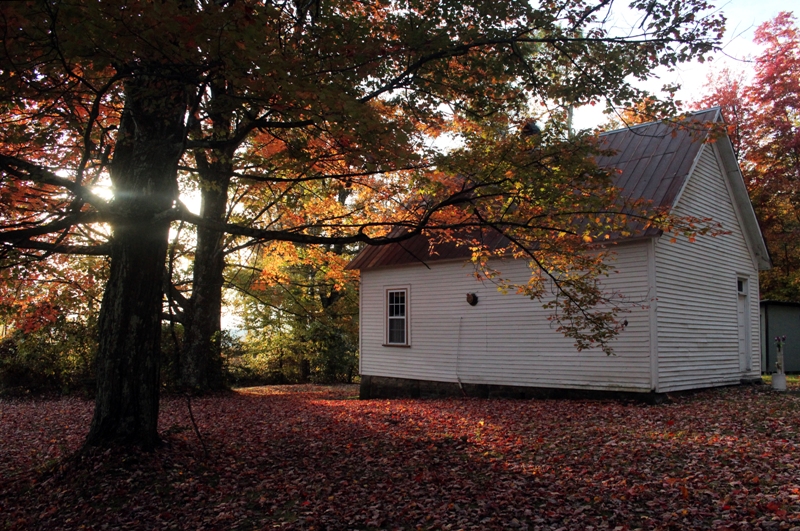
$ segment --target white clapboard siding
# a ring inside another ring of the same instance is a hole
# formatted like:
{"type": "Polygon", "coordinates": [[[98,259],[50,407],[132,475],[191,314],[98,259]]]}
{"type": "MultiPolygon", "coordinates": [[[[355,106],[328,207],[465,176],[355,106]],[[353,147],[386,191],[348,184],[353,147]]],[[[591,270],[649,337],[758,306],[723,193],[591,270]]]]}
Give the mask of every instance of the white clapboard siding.
{"type": "Polygon", "coordinates": [[[752,261],[728,187],[720,167],[715,144],[708,144],[703,147],[696,166],[673,212],[677,214],[712,218],[731,234],[714,237],[700,236],[693,242],[679,236],[674,244],[667,233],[655,242],[658,334],[658,391],[663,392],[738,383],[744,375],[758,376],[760,369],[758,351],[758,273],[752,261]],[[748,278],[751,325],[751,353],[753,370],[748,373],[741,372],[738,351],[737,278],[748,278]]]}
{"type": "MultiPolygon", "coordinates": [[[[615,246],[614,273],[604,282],[607,289],[623,291],[629,299],[631,312],[623,316],[630,323],[613,345],[617,356],[608,356],[598,350],[577,352],[573,341],[564,337],[547,318],[551,312],[541,307],[542,303],[514,293],[501,294],[491,282],[475,280],[472,266],[460,261],[432,261],[427,268],[422,264],[362,271],[361,283],[361,373],[367,375],[438,381],[543,387],[649,391],[651,387],[649,296],[647,242],[631,242],[615,246]],[[410,322],[410,348],[383,347],[385,330],[385,293],[388,288],[409,288],[410,322]],[[466,293],[477,293],[480,302],[473,307],[466,302],[466,293]]],[[[494,265],[506,277],[523,283],[531,274],[524,261],[507,260],[494,265]]]]}

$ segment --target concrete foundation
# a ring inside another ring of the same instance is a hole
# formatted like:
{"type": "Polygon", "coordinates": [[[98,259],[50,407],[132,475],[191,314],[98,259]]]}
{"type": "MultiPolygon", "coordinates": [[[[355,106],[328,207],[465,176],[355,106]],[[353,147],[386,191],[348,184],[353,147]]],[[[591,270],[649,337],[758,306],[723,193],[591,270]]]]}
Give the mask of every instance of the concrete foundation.
{"type": "Polygon", "coordinates": [[[501,385],[457,383],[428,381],[376,376],[361,375],[360,399],[424,398],[466,397],[489,398],[547,399],[611,399],[634,400],[647,403],[660,403],[666,400],[666,395],[662,393],[619,391],[606,391],[514,386],[501,385]]]}

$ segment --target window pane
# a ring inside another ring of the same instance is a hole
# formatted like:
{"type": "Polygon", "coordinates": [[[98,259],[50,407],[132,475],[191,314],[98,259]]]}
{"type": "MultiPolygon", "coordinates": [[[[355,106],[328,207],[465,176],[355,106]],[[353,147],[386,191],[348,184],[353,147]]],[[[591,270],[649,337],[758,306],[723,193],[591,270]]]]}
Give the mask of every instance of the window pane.
{"type": "Polygon", "coordinates": [[[389,292],[388,297],[388,313],[389,317],[400,317],[405,316],[405,292],[389,292]]]}
{"type": "Polygon", "coordinates": [[[405,344],[405,319],[389,319],[389,335],[388,339],[389,343],[396,344],[405,344]]]}

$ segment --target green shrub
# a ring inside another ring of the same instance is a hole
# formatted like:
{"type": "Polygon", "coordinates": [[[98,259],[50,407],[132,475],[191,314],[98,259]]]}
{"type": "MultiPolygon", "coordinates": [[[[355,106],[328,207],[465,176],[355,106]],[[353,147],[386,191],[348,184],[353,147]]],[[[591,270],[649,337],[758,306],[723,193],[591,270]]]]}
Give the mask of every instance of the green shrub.
{"type": "Polygon", "coordinates": [[[14,332],[0,342],[0,394],[49,393],[93,393],[95,386],[94,364],[97,347],[95,326],[72,321],[59,317],[55,321],[36,330],[24,332],[20,330],[14,332]]]}
{"type": "Polygon", "coordinates": [[[351,383],[358,373],[357,336],[347,331],[318,322],[313,322],[305,327],[296,326],[288,330],[264,329],[257,334],[252,333],[242,339],[237,339],[235,348],[223,348],[226,375],[230,384],[234,386],[303,383],[307,382],[324,383],[351,383]]]}

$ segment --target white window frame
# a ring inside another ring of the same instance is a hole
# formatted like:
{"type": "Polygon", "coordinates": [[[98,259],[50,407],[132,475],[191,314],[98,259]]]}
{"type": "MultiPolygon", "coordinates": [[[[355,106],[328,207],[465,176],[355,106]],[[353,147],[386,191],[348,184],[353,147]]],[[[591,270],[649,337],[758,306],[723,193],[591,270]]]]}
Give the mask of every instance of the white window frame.
{"type": "Polygon", "coordinates": [[[384,315],[385,333],[385,341],[384,346],[401,347],[410,347],[410,290],[408,286],[401,286],[399,287],[387,287],[385,290],[384,315]],[[392,342],[390,339],[390,322],[402,320],[404,325],[404,336],[402,342],[392,342]],[[396,315],[392,315],[391,306],[391,295],[403,293],[403,300],[402,304],[403,312],[402,316],[396,315]]]}

